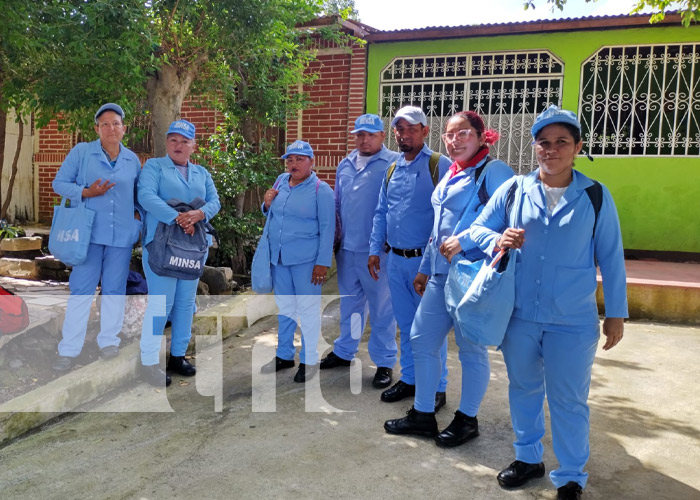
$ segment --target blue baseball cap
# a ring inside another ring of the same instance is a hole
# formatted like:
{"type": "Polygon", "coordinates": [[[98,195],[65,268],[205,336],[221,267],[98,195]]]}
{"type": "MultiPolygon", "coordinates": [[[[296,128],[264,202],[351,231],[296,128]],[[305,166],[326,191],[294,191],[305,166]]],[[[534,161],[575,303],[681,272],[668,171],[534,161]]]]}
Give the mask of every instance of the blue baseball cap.
{"type": "Polygon", "coordinates": [[[540,131],[546,126],[557,123],[563,123],[571,125],[575,127],[580,131],[581,127],[580,123],[574,113],[568,110],[561,109],[555,105],[551,105],[537,117],[531,129],[532,138],[535,138],[540,131]]]}
{"type": "Polygon", "coordinates": [[[118,105],[114,103],[106,103],[100,107],[94,116],[94,120],[97,125],[99,115],[107,111],[112,111],[116,113],[120,116],[122,120],[125,118],[125,114],[122,108],[118,105]]]}
{"type": "Polygon", "coordinates": [[[361,131],[363,131],[371,133],[384,132],[384,125],[381,119],[378,115],[374,114],[364,114],[355,119],[355,129],[349,133],[355,134],[361,131]]]}
{"type": "Polygon", "coordinates": [[[425,114],[421,108],[413,106],[404,106],[398,110],[396,114],[391,123],[391,125],[393,128],[400,119],[405,119],[410,125],[414,125],[419,123],[424,126],[427,126],[427,118],[425,114]]]}
{"type": "Polygon", "coordinates": [[[285,154],[280,157],[284,159],[291,155],[300,155],[307,156],[311,158],[314,158],[313,150],[309,143],[301,140],[296,140],[287,147],[285,154]]]}
{"type": "Polygon", "coordinates": [[[188,139],[195,139],[195,126],[190,122],[186,120],[176,120],[170,124],[169,128],[166,135],[174,133],[179,134],[188,139]]]}

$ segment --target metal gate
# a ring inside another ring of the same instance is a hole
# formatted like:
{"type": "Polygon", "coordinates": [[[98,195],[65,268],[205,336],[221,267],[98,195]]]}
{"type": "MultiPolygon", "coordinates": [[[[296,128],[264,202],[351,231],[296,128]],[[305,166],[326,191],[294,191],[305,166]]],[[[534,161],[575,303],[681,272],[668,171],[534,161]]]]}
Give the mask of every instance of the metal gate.
{"type": "MultiPolygon", "coordinates": [[[[536,116],[550,104],[560,104],[563,75],[563,63],[548,51],[528,51],[522,52],[455,54],[396,58],[383,69],[380,81],[380,113],[387,129],[397,109],[405,105],[421,106],[429,119],[430,134],[426,141],[431,149],[446,152],[440,137],[450,116],[458,111],[473,110],[483,116],[487,127],[498,131],[502,137],[491,150],[494,155],[508,164],[518,173],[533,171],[536,165],[529,131],[536,116]]],[[[398,150],[393,133],[388,133],[387,148],[398,150]]]]}

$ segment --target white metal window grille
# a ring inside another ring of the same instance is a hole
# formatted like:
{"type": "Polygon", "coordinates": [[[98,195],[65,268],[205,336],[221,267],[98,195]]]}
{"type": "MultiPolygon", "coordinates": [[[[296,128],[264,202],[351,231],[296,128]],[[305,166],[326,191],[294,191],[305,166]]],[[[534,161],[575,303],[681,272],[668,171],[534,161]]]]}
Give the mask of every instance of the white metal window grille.
{"type": "Polygon", "coordinates": [[[584,147],[591,155],[644,156],[700,156],[700,44],[687,44],[604,47],[583,63],[580,102],[580,114],[584,147]]]}
{"type": "MultiPolygon", "coordinates": [[[[431,149],[447,153],[441,139],[447,119],[454,113],[465,110],[474,110],[483,117],[487,127],[499,131],[501,138],[492,149],[491,154],[506,162],[518,173],[525,173],[534,169],[536,165],[529,131],[536,116],[550,104],[560,104],[563,73],[563,63],[549,52],[543,51],[522,52],[482,53],[408,57],[395,59],[382,70],[380,81],[380,112],[388,131],[392,119],[398,109],[405,105],[419,106],[424,110],[429,120],[430,134],[426,142],[431,149]]],[[[387,148],[399,150],[392,132],[387,137],[387,148]]]]}

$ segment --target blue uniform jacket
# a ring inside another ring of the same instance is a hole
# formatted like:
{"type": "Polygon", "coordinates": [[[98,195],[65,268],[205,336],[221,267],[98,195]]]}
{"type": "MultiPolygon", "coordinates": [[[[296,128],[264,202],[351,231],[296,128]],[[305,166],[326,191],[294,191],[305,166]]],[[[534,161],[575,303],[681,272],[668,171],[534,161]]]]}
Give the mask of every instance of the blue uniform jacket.
{"type": "MultiPolygon", "coordinates": [[[[476,166],[463,170],[450,179],[449,174],[444,176],[438,184],[432,195],[431,201],[434,211],[434,220],[432,232],[424,253],[419,272],[428,275],[447,274],[451,265],[439,251],[440,246],[448,237],[457,234],[464,255],[471,260],[483,258],[484,254],[469,237],[469,227],[484,208],[475,190],[476,185],[475,174],[476,169],[485,163],[486,157],[476,166]]],[[[486,176],[482,181],[485,185],[487,193],[492,196],[499,186],[514,175],[512,169],[502,161],[493,159],[481,174],[486,176]]]]}
{"type": "Polygon", "coordinates": [[[382,146],[381,150],[371,157],[363,170],[358,172],[355,166],[359,152],[355,150],[339,164],[336,173],[336,179],[334,191],[335,196],[336,210],[340,215],[342,223],[342,241],[341,248],[352,252],[368,252],[374,212],[382,183],[385,182],[387,168],[392,162],[397,161],[400,155],[382,146]]]}
{"type": "MultiPolygon", "coordinates": [[[[423,249],[427,245],[433,222],[433,213],[430,200],[434,187],[429,168],[429,160],[432,152],[425,144],[422,149],[408,166],[402,153],[399,159],[387,187],[386,181],[382,183],[373,221],[372,233],[370,239],[370,255],[380,255],[386,241],[391,247],[403,249],[423,249]]],[[[439,179],[444,176],[452,162],[443,155],[439,161],[439,179]]]]}
{"type": "MultiPolygon", "coordinates": [[[[153,239],[158,223],[172,224],[179,213],[172,207],[167,204],[168,199],[174,198],[188,203],[198,196],[207,202],[201,209],[205,215],[205,220],[209,221],[217,214],[221,207],[218,195],[210,173],[203,167],[199,165],[188,163],[188,181],[185,180],[169,157],[165,157],[149,159],[144,165],[138,185],[138,199],[141,205],[146,212],[146,236],[143,242],[144,247],[153,239]]],[[[212,242],[211,234],[207,236],[210,246],[212,242]]]]}
{"type": "Polygon", "coordinates": [[[134,218],[134,211],[139,208],[135,203],[136,186],[141,172],[141,164],[137,156],[128,148],[121,146],[114,168],[110,165],[99,140],[87,143],[79,143],[69,152],[57,173],[52,185],[56,193],[71,200],[73,207],[82,201],[82,191],[98,179],[107,180],[115,185],[103,195],[85,199],[86,207],[95,211],[90,243],[118,247],[131,247],[138,239],[142,223],[134,218]],[[85,162],[84,177],[78,178],[81,166],[85,162]]]}
{"type": "MultiPolygon", "coordinates": [[[[628,317],[624,257],[619,221],[613,199],[607,188],[603,185],[603,201],[593,239],[594,209],[585,190],[593,182],[579,171],[573,170],[573,179],[549,218],[544,193],[537,170],[527,175],[508,181],[499,188],[472,226],[470,236],[488,254],[492,254],[498,239],[507,226],[505,206],[508,187],[518,179],[522,179],[524,190],[522,212],[517,225],[525,230],[525,241],[521,251],[512,253],[517,257],[515,275],[516,290],[514,316],[521,319],[541,323],[576,325],[598,324],[598,316],[595,295],[597,285],[594,255],[597,259],[602,277],[607,317],[628,317]]],[[[512,210],[514,216],[518,209],[516,194],[512,210]]]]}
{"type": "Polygon", "coordinates": [[[335,205],[333,192],[328,184],[322,181],[321,182],[313,171],[307,180],[293,187],[289,187],[289,173],[280,174],[275,183],[279,192],[272,202],[268,211],[262,210],[270,218],[268,229],[272,265],[295,265],[315,261],[315,265],[330,267],[332,263],[333,243],[335,227],[335,205]]]}

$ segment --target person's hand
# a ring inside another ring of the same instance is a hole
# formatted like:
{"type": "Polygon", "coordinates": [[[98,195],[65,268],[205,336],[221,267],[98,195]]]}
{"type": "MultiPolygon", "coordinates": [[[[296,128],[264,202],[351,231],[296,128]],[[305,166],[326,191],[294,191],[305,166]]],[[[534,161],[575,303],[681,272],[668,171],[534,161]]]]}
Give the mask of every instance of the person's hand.
{"type": "Polygon", "coordinates": [[[524,242],[524,229],[507,228],[496,243],[499,248],[513,248],[517,249],[521,248],[524,242]]]}
{"type": "Polygon", "coordinates": [[[194,233],[194,227],[196,223],[204,219],[205,215],[203,211],[198,209],[180,213],[175,219],[175,221],[183,230],[186,234],[193,235],[194,233]]]}
{"type": "Polygon", "coordinates": [[[367,264],[370,276],[375,280],[378,280],[379,278],[378,272],[380,271],[380,260],[379,256],[375,255],[370,255],[368,260],[368,264],[367,264]]]}
{"type": "Polygon", "coordinates": [[[84,188],[82,192],[82,198],[90,198],[104,195],[106,192],[116,185],[116,183],[110,183],[108,179],[102,182],[102,179],[98,179],[87,188],[84,188]]]}
{"type": "Polygon", "coordinates": [[[462,248],[458,238],[455,236],[451,236],[446,239],[440,247],[439,251],[450,263],[453,256],[461,252],[462,248]]]}
{"type": "Polygon", "coordinates": [[[315,265],[312,271],[312,275],[311,280],[312,284],[317,285],[322,285],[326,279],[326,275],[328,268],[327,266],[315,265]]]}
{"type": "Polygon", "coordinates": [[[426,284],[429,276],[422,273],[418,273],[413,281],[413,285],[414,289],[419,296],[423,296],[426,288],[426,284]]]}
{"type": "Polygon", "coordinates": [[[268,210],[272,202],[279,192],[279,191],[273,188],[266,190],[264,197],[264,200],[265,210],[268,210]]]}
{"type": "Polygon", "coordinates": [[[605,317],[603,324],[603,333],[607,338],[602,350],[608,350],[616,346],[623,337],[624,325],[624,318],[611,318],[605,317]]]}

